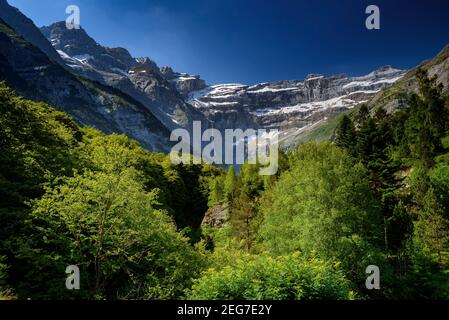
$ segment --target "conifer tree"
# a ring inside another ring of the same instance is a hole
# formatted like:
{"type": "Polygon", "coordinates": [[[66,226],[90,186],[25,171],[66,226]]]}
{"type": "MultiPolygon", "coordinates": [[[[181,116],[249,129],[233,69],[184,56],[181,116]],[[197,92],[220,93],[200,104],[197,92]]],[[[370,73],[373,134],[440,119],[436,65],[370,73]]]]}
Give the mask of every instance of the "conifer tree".
{"type": "Polygon", "coordinates": [[[211,180],[210,185],[210,189],[208,205],[210,207],[212,207],[222,203],[224,199],[223,182],[222,178],[223,177],[219,176],[211,180]]]}
{"type": "Polygon", "coordinates": [[[433,189],[434,188],[430,188],[425,197],[423,207],[419,214],[418,220],[415,225],[415,236],[421,246],[427,253],[436,255],[441,264],[442,252],[448,249],[449,243],[449,222],[445,216],[444,208],[439,202],[433,189]]]}
{"type": "Polygon", "coordinates": [[[234,166],[230,166],[226,175],[224,183],[224,195],[226,199],[228,202],[232,202],[236,189],[237,183],[237,178],[235,172],[234,166]]]}
{"type": "Polygon", "coordinates": [[[248,250],[250,249],[254,241],[256,234],[256,227],[254,222],[256,217],[257,213],[255,206],[256,201],[250,197],[244,192],[240,192],[238,196],[234,200],[234,201],[231,213],[231,221],[233,232],[234,237],[241,242],[244,248],[248,250]]]}
{"type": "Polygon", "coordinates": [[[442,97],[442,92],[443,88],[441,84],[437,84],[436,77],[428,78],[426,71],[419,69],[417,72],[417,76],[419,88],[419,94],[412,94],[409,98],[409,117],[406,124],[406,131],[407,139],[414,157],[421,160],[425,166],[430,167],[434,164],[434,157],[442,149],[441,139],[444,135],[448,118],[448,112],[444,104],[444,100],[442,97]]]}
{"type": "Polygon", "coordinates": [[[351,155],[354,155],[354,149],[356,142],[356,134],[354,126],[352,120],[346,115],[344,115],[336,131],[336,139],[335,141],[336,145],[347,150],[351,155]]]}

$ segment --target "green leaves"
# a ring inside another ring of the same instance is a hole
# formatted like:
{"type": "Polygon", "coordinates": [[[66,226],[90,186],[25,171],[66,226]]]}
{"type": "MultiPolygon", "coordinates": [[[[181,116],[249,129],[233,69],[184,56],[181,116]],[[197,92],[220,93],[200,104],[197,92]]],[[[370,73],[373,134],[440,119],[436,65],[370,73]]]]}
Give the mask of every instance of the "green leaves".
{"type": "MultiPolygon", "coordinates": [[[[169,298],[178,295],[201,265],[201,258],[181,235],[177,233],[176,228],[166,213],[153,207],[158,204],[156,191],[145,192],[137,171],[133,168],[125,168],[120,172],[112,173],[87,171],[72,178],[67,178],[64,184],[48,192],[43,198],[33,203],[33,224],[45,226],[36,230],[37,237],[52,239],[50,243],[61,242],[67,245],[61,264],[72,262],[82,267],[84,271],[89,273],[85,285],[90,295],[114,298],[169,298]],[[164,288],[155,291],[154,287],[164,288]],[[136,293],[134,286],[140,288],[136,293]]],[[[43,249],[49,263],[58,252],[43,249]]]]}
{"type": "Polygon", "coordinates": [[[198,197],[208,198],[202,194],[200,177],[204,172],[203,167],[177,168],[171,166],[167,156],[151,154],[125,136],[115,134],[107,136],[93,129],[80,129],[69,117],[45,105],[18,98],[11,90],[0,84],[0,211],[0,254],[6,253],[12,272],[13,285],[20,298],[51,299],[95,298],[161,299],[178,297],[199,273],[204,265],[203,255],[189,244],[189,240],[179,233],[172,217],[173,210],[182,211],[183,207],[193,211],[186,200],[191,197],[193,187],[197,188],[198,197]],[[78,293],[65,289],[65,268],[73,263],[81,268],[81,289],[78,293]]]}
{"type": "Polygon", "coordinates": [[[261,227],[261,239],[270,252],[276,255],[282,255],[289,254],[295,251],[300,251],[309,256],[316,253],[320,257],[327,260],[337,259],[345,262],[348,271],[357,273],[359,281],[364,275],[363,266],[357,266],[361,256],[357,255],[352,258],[347,256],[348,248],[352,248],[355,252],[360,243],[374,251],[382,236],[381,215],[379,206],[368,186],[368,181],[364,167],[360,165],[355,165],[349,156],[338,148],[329,144],[317,145],[311,144],[301,146],[292,159],[292,170],[283,174],[271,192],[264,197],[262,209],[264,221],[261,227]],[[359,238],[357,242],[351,239],[359,238]]]}
{"type": "Polygon", "coordinates": [[[329,300],[348,299],[353,297],[350,282],[344,278],[343,273],[330,264],[316,258],[306,259],[296,252],[291,255],[272,258],[265,253],[258,256],[249,256],[243,260],[239,260],[232,266],[226,266],[219,270],[211,269],[205,272],[201,278],[196,280],[191,290],[187,292],[187,299],[200,300],[208,299],[215,300],[301,300],[322,299],[329,300]]]}

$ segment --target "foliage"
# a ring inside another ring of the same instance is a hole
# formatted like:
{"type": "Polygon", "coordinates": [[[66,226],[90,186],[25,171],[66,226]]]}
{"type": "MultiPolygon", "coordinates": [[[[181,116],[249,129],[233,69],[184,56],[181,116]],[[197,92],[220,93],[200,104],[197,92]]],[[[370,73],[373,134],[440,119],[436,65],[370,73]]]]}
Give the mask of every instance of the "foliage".
{"type": "Polygon", "coordinates": [[[364,260],[363,255],[372,256],[371,251],[376,252],[376,246],[381,243],[382,235],[380,207],[369,188],[365,170],[362,165],[353,163],[351,158],[344,152],[329,144],[310,144],[302,146],[294,156],[295,164],[293,168],[282,176],[271,192],[264,197],[262,210],[264,219],[261,229],[261,238],[265,245],[273,254],[280,255],[301,251],[307,256],[315,254],[326,260],[333,259],[344,261],[349,274],[361,274],[366,266],[359,263],[364,260]]]}
{"type": "Polygon", "coordinates": [[[216,174],[217,170],[205,165],[184,167],[172,166],[167,156],[149,153],[125,136],[115,134],[107,136],[91,128],[80,129],[68,116],[40,103],[35,103],[18,97],[2,83],[0,89],[0,137],[1,143],[0,164],[0,254],[6,255],[6,262],[12,266],[6,285],[13,287],[20,298],[68,299],[73,298],[130,298],[137,299],[172,298],[180,295],[205,264],[202,253],[190,245],[190,240],[177,231],[177,226],[199,225],[194,216],[202,215],[207,199],[203,178],[216,174]],[[65,289],[65,268],[74,263],[81,268],[82,289],[78,293],[65,289]]]}
{"type": "Polygon", "coordinates": [[[6,288],[5,286],[6,282],[8,266],[3,262],[7,259],[4,258],[6,257],[0,256],[0,301],[5,300],[14,300],[17,298],[16,297],[10,288],[6,288]]]}
{"type": "MultiPolygon", "coordinates": [[[[67,179],[66,183],[53,190],[49,190],[44,197],[33,203],[32,224],[37,227],[32,238],[24,239],[18,254],[32,257],[39,253],[41,263],[61,269],[70,264],[75,264],[82,268],[85,280],[84,286],[95,297],[143,299],[144,298],[157,299],[174,297],[184,289],[201,266],[201,258],[181,235],[177,233],[174,225],[163,211],[153,209],[153,205],[157,203],[157,189],[150,193],[144,192],[137,173],[132,169],[125,169],[114,174],[87,172],[67,179]],[[46,249],[57,247],[57,251],[46,249]]],[[[30,271],[27,277],[35,276],[35,271],[30,271]]],[[[58,286],[50,281],[53,287],[58,286]]],[[[61,288],[65,282],[60,282],[61,288]]]]}
{"type": "MultiPolygon", "coordinates": [[[[138,143],[118,134],[105,135],[92,128],[81,128],[68,116],[46,105],[21,98],[0,82],[0,299],[175,299],[185,297],[192,299],[301,299],[402,298],[449,299],[449,101],[434,78],[428,78],[424,71],[417,70],[419,92],[402,97],[408,107],[389,115],[381,108],[373,112],[365,104],[330,121],[340,123],[335,133],[335,143],[304,144],[279,155],[279,173],[270,177],[259,176],[259,164],[244,163],[243,167],[223,169],[208,165],[173,165],[167,155],[145,151],[138,143]],[[229,208],[230,218],[221,230],[201,226],[205,211],[217,205],[229,208]],[[81,290],[70,291],[65,288],[65,267],[74,264],[81,268],[81,290]],[[381,290],[368,292],[365,287],[367,265],[378,265],[381,271],[381,290]]],[[[327,137],[332,135],[328,123],[313,132],[327,137]]]]}
{"type": "Polygon", "coordinates": [[[341,271],[336,270],[335,266],[316,258],[306,259],[297,253],[291,255],[273,258],[265,254],[257,256],[248,256],[244,259],[239,260],[232,266],[226,266],[220,270],[210,269],[204,273],[202,277],[196,281],[191,290],[187,292],[187,299],[200,300],[206,299],[215,300],[301,300],[324,299],[328,300],[349,299],[354,297],[349,280],[345,279],[341,271]]]}

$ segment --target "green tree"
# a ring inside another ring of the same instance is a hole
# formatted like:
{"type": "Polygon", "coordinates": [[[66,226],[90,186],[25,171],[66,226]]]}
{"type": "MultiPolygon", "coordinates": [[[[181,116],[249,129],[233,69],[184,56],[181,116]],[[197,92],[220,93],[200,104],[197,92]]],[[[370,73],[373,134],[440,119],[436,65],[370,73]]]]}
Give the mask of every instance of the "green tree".
{"type": "Polygon", "coordinates": [[[409,117],[405,125],[407,139],[413,156],[423,162],[425,166],[430,167],[434,164],[434,157],[442,149],[441,138],[444,136],[448,119],[448,112],[444,105],[444,99],[442,95],[443,86],[437,83],[436,77],[428,78],[426,71],[418,68],[417,75],[419,90],[419,94],[412,94],[409,99],[409,117]]]}
{"type": "Polygon", "coordinates": [[[446,212],[444,210],[443,206],[439,202],[434,190],[430,187],[424,199],[424,206],[420,212],[417,220],[415,224],[415,235],[420,244],[425,251],[438,257],[438,262],[441,263],[442,253],[449,251],[449,223],[446,212]]]}
{"type": "Polygon", "coordinates": [[[16,298],[11,289],[7,287],[7,275],[8,267],[5,262],[6,258],[4,256],[0,256],[0,301],[5,300],[15,300],[16,298]]]}
{"type": "Polygon", "coordinates": [[[254,242],[256,237],[257,225],[257,199],[253,199],[244,192],[240,192],[233,202],[231,210],[231,220],[233,235],[235,239],[237,239],[246,250],[250,250],[254,242]]]}
{"type": "Polygon", "coordinates": [[[25,277],[29,280],[40,281],[36,292],[30,292],[40,297],[57,293],[67,297],[68,293],[63,293],[64,282],[57,275],[65,276],[63,271],[66,266],[72,264],[78,265],[82,271],[84,280],[82,293],[88,297],[147,299],[174,298],[190,285],[191,277],[200,272],[201,258],[182,236],[176,232],[176,228],[165,212],[154,209],[157,199],[157,190],[148,193],[143,190],[139,174],[131,167],[115,174],[89,171],[66,180],[64,184],[47,192],[43,198],[33,202],[32,223],[34,227],[34,236],[23,239],[16,254],[36,259],[32,267],[25,277]],[[53,272],[42,274],[37,278],[36,272],[46,269],[53,272]]]}
{"type": "Polygon", "coordinates": [[[240,179],[241,183],[240,188],[240,192],[244,193],[250,197],[256,197],[260,195],[264,188],[264,182],[263,178],[259,173],[259,168],[260,168],[259,164],[250,164],[246,162],[241,168],[240,173],[240,179]]]}
{"type": "Polygon", "coordinates": [[[210,180],[210,186],[209,195],[208,206],[211,207],[215,206],[222,203],[223,202],[225,198],[223,182],[223,178],[222,176],[218,176],[210,180]]]}
{"type": "Polygon", "coordinates": [[[232,202],[237,186],[237,177],[235,171],[234,166],[230,166],[226,175],[224,182],[224,193],[225,197],[228,202],[232,202]]]}
{"type": "Polygon", "coordinates": [[[352,156],[354,153],[354,149],[357,142],[355,128],[353,124],[351,119],[346,115],[344,115],[336,130],[335,144],[340,147],[346,149],[352,156]]]}
{"type": "Polygon", "coordinates": [[[355,126],[356,128],[360,128],[370,117],[370,112],[367,105],[366,104],[362,104],[355,114],[355,126]]]}
{"type": "Polygon", "coordinates": [[[292,156],[294,165],[290,171],[283,174],[274,188],[264,196],[261,202],[263,221],[261,228],[261,241],[274,254],[288,254],[295,251],[300,251],[309,256],[315,252],[323,259],[336,259],[342,261],[345,270],[361,284],[366,265],[380,263],[377,246],[381,243],[383,232],[380,205],[369,188],[365,168],[359,164],[354,165],[353,160],[341,149],[329,144],[307,144],[301,146],[297,152],[292,156]]]}

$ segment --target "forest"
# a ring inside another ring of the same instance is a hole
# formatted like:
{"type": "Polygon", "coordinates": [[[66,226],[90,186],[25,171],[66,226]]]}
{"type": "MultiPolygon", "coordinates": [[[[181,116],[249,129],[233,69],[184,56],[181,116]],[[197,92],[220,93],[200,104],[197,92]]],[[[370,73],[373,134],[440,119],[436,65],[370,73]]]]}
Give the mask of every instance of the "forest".
{"type": "Polygon", "coordinates": [[[278,173],[274,176],[259,176],[257,165],[223,168],[204,163],[197,165],[172,164],[168,155],[149,152],[124,135],[106,135],[92,128],[79,126],[67,115],[43,103],[33,102],[20,97],[4,83],[0,83],[0,299],[64,299],[121,300],[125,299],[266,300],[449,299],[449,94],[422,70],[418,70],[419,93],[407,93],[405,106],[393,114],[380,109],[372,110],[363,104],[342,117],[331,141],[321,143],[309,142],[280,153],[278,173]],[[225,209],[228,220],[219,228],[202,225],[204,214],[215,208],[225,209]],[[67,290],[65,269],[70,265],[78,265],[81,273],[80,290],[67,290]],[[365,285],[368,265],[377,265],[380,271],[380,290],[368,290],[365,285]]]}

